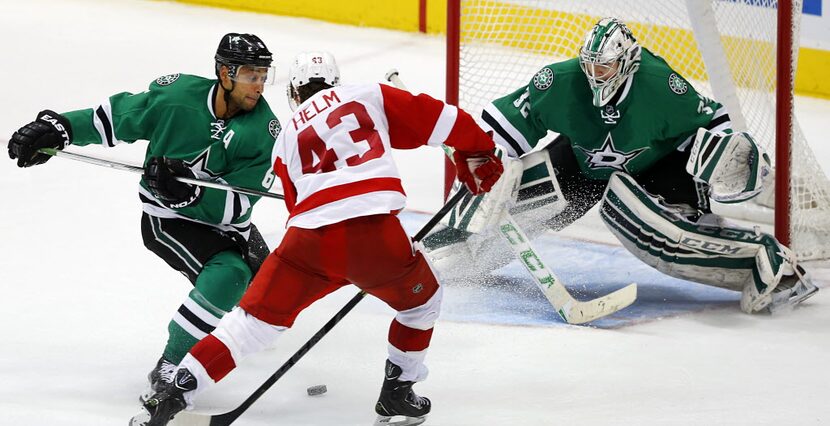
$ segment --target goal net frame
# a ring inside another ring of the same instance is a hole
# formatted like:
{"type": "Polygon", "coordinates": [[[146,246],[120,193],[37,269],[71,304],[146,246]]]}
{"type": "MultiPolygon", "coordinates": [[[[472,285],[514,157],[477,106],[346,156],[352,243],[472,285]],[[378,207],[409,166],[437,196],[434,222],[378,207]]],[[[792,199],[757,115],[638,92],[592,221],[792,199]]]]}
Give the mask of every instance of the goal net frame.
{"type": "MultiPolygon", "coordinates": [[[[793,88],[798,48],[797,39],[801,16],[801,0],[766,0],[777,7],[775,45],[775,72],[774,120],[774,147],[766,147],[774,161],[774,192],[770,191],[767,197],[771,206],[774,193],[774,210],[758,206],[764,213],[737,209],[734,214],[726,211],[726,216],[758,222],[774,222],[774,232],[777,240],[791,247],[793,231],[793,198],[795,177],[792,172],[794,130],[793,88]],[[763,220],[758,217],[767,215],[763,220]]],[[[735,128],[741,130],[746,129],[746,122],[735,94],[732,76],[728,74],[718,75],[718,69],[730,69],[723,52],[729,45],[721,40],[721,34],[703,29],[696,23],[710,19],[714,2],[750,3],[763,0],[684,0],[689,14],[699,15],[690,18],[695,41],[700,49],[711,90],[715,94],[714,98],[727,106],[735,128]]],[[[446,63],[446,99],[448,103],[464,108],[476,116],[483,105],[465,105],[461,91],[463,87],[461,77],[465,38],[463,20],[474,7],[468,5],[508,3],[520,3],[524,0],[448,0],[447,10],[446,63]]],[[[819,246],[798,254],[801,259],[830,258],[830,250],[819,246]]],[[[444,192],[446,198],[451,188],[455,173],[451,162],[446,161],[444,192]]],[[[476,29],[487,28],[492,24],[479,16],[475,24],[476,29]]],[[[501,15],[493,25],[509,25],[501,15]]],[[[535,70],[523,77],[528,81],[535,70]]],[[[550,64],[561,59],[551,57],[550,64]]],[[[578,35],[580,39],[588,28],[578,35]]],[[[560,0],[548,0],[550,4],[560,0]]],[[[571,57],[577,57],[575,50],[571,57]]]]}

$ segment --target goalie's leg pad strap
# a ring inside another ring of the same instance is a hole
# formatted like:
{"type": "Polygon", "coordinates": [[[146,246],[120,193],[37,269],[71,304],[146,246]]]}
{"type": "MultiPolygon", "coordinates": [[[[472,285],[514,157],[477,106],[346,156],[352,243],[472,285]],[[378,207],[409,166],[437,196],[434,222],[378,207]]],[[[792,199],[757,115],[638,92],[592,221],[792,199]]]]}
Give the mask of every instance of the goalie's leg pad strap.
{"type": "Polygon", "coordinates": [[[761,293],[768,294],[780,279],[788,260],[780,254],[780,247],[774,237],[748,229],[703,224],[689,221],[670,206],[665,205],[645,191],[628,175],[617,173],[610,180],[601,204],[601,217],[611,231],[629,251],[644,262],[662,272],[675,277],[739,291],[749,282],[761,293]]]}

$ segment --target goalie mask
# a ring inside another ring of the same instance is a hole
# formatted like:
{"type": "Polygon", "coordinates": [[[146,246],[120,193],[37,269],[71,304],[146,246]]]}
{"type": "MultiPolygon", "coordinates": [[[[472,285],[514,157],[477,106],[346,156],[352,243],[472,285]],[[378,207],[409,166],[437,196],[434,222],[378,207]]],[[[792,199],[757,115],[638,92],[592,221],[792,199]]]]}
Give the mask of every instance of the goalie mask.
{"type": "Polygon", "coordinates": [[[593,95],[593,106],[598,107],[604,106],[625,82],[639,67],[641,55],[641,49],[628,28],[620,21],[614,18],[603,18],[588,32],[579,53],[580,66],[586,76],[593,95]]]}
{"type": "Polygon", "coordinates": [[[322,83],[323,88],[338,86],[340,78],[339,69],[332,54],[320,51],[314,52],[305,52],[298,54],[289,69],[289,81],[287,87],[287,92],[288,102],[293,112],[303,100],[300,96],[299,88],[310,83],[322,83]]]}

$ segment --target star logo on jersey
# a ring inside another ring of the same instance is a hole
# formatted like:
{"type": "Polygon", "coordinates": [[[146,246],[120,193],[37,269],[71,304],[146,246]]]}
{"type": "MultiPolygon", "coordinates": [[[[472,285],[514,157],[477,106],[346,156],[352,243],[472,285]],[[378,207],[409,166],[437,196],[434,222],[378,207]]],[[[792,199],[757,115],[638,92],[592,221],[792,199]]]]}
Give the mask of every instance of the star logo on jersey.
{"type": "Polygon", "coordinates": [[[533,78],[533,83],[536,88],[541,91],[548,89],[553,83],[554,77],[553,71],[549,68],[545,67],[538,72],[536,74],[533,78]]]}
{"type": "Polygon", "coordinates": [[[675,73],[671,73],[669,77],[668,82],[670,89],[676,94],[681,95],[685,94],[688,90],[688,85],[685,80],[675,73]]]}
{"type": "Polygon", "coordinates": [[[185,165],[193,171],[196,176],[203,179],[206,178],[214,178],[220,175],[214,173],[207,168],[210,152],[210,148],[208,148],[191,161],[185,161],[185,165]]]}
{"type": "Polygon", "coordinates": [[[268,126],[269,132],[275,139],[277,138],[281,130],[281,126],[278,120],[275,119],[270,121],[268,126]]]}
{"type": "Polygon", "coordinates": [[[619,171],[628,172],[626,168],[627,163],[648,148],[641,148],[628,152],[619,151],[615,148],[612,137],[610,132],[609,132],[601,148],[596,150],[588,150],[581,147],[577,147],[587,156],[586,160],[590,169],[609,168],[619,171]]]}
{"type": "Polygon", "coordinates": [[[160,77],[156,80],[156,83],[161,86],[167,86],[173,83],[180,77],[180,76],[179,72],[175,74],[167,75],[160,77]]]}

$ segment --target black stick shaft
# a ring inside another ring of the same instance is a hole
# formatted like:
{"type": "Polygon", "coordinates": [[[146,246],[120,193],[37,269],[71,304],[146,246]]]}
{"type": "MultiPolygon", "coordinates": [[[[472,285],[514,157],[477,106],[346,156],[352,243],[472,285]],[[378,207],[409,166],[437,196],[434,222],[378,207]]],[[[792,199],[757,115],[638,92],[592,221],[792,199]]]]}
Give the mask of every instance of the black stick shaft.
{"type": "MultiPolygon", "coordinates": [[[[362,291],[357,294],[345,305],[318,331],[302,346],[273,374],[238,407],[227,413],[211,416],[209,426],[226,426],[231,424],[240,416],[269,389],[313,347],[363,299],[366,293],[362,291]]],[[[467,187],[462,187],[419,231],[412,239],[419,241],[427,235],[434,227],[468,192],[467,187]]]]}

